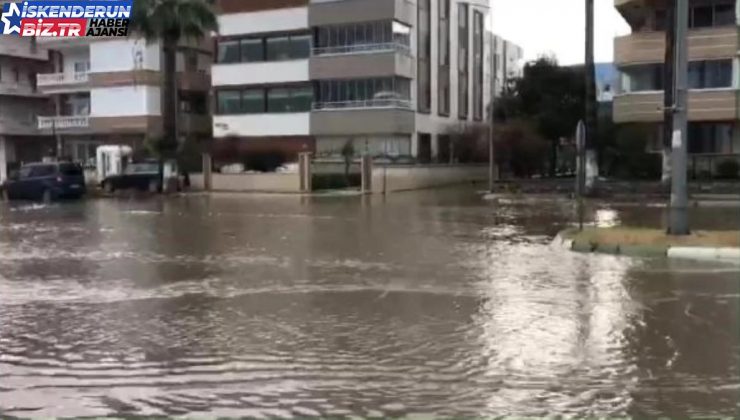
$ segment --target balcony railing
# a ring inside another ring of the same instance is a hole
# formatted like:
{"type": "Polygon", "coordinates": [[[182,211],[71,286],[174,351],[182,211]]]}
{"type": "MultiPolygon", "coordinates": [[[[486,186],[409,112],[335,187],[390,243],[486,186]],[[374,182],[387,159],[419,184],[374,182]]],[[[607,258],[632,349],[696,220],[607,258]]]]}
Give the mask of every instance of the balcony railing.
{"type": "Polygon", "coordinates": [[[38,128],[42,130],[59,129],[82,128],[87,128],[89,125],[89,116],[85,115],[81,115],[77,116],[38,116],[38,128]]]}
{"type": "Polygon", "coordinates": [[[62,73],[40,74],[37,75],[37,85],[41,87],[44,86],[72,85],[86,83],[89,78],[87,72],[77,72],[75,73],[62,73]]]}
{"type": "Polygon", "coordinates": [[[375,53],[380,52],[398,52],[410,55],[411,51],[409,46],[398,43],[382,43],[378,44],[364,44],[324,47],[316,47],[312,49],[312,55],[317,56],[343,55],[350,54],[375,53]]]}
{"type": "Polygon", "coordinates": [[[315,102],[313,105],[313,109],[317,111],[326,110],[343,110],[358,109],[381,108],[394,108],[411,109],[411,101],[404,99],[371,99],[369,100],[352,101],[330,102],[315,102]]]}
{"type": "Polygon", "coordinates": [[[10,94],[27,95],[34,95],[37,93],[32,85],[28,84],[23,84],[15,82],[0,82],[0,93],[10,94]]]}

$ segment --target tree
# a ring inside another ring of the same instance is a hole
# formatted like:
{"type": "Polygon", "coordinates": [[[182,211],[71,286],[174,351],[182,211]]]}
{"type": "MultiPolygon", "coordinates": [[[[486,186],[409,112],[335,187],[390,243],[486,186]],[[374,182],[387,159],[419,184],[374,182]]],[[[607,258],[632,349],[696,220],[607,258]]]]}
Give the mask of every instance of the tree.
{"type": "Polygon", "coordinates": [[[156,147],[160,162],[159,166],[160,180],[163,184],[163,166],[165,157],[173,157],[178,147],[177,105],[178,101],[177,82],[177,49],[182,40],[200,40],[213,31],[218,31],[218,24],[217,17],[213,8],[214,0],[136,0],[132,11],[131,28],[136,33],[144,36],[148,42],[161,41],[163,51],[163,105],[162,109],[163,121],[163,137],[157,142],[156,147]]]}
{"type": "Polygon", "coordinates": [[[594,0],[585,0],[586,18],[585,51],[585,108],[586,142],[586,193],[592,193],[595,188],[596,179],[598,175],[597,142],[598,127],[597,126],[597,106],[595,74],[594,49],[594,0]]]}
{"type": "Polygon", "coordinates": [[[559,66],[556,60],[550,57],[541,57],[537,60],[526,64],[523,70],[523,76],[504,89],[503,96],[496,101],[494,111],[496,119],[500,124],[510,120],[525,120],[533,124],[540,136],[550,142],[549,168],[551,177],[556,174],[557,160],[557,153],[561,138],[572,138],[578,121],[583,118],[585,96],[585,86],[582,66],[565,67],[559,66]]]}

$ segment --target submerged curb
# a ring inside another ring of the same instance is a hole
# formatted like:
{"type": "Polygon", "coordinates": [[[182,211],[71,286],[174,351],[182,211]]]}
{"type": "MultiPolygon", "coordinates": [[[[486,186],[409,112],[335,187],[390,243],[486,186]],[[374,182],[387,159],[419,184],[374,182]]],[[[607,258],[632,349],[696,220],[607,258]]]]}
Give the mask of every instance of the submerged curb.
{"type": "Polygon", "coordinates": [[[740,248],[694,247],[674,247],[650,245],[625,245],[603,244],[588,241],[578,241],[567,237],[566,231],[561,231],[555,238],[552,243],[554,246],[558,246],[571,251],[583,253],[596,253],[631,256],[638,257],[660,257],[674,259],[686,259],[706,261],[715,261],[728,263],[732,263],[740,265],[740,248]]]}

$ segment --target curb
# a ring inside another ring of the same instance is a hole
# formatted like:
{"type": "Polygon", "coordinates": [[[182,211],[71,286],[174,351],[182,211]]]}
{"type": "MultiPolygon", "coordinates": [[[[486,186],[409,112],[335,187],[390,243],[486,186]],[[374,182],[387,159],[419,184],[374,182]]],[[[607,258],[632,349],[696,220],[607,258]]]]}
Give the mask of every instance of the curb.
{"type": "Polygon", "coordinates": [[[696,260],[740,264],[740,248],[693,247],[672,247],[648,245],[603,245],[596,243],[588,243],[584,241],[580,242],[566,237],[563,232],[559,232],[551,244],[574,252],[587,253],[596,253],[637,257],[643,257],[696,260]]]}

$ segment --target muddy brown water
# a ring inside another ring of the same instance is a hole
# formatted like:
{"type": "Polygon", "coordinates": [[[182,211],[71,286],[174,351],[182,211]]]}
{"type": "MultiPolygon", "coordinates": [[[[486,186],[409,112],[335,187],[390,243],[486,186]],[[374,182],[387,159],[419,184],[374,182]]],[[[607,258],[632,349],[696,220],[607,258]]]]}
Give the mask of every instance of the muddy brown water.
{"type": "MultiPolygon", "coordinates": [[[[373,417],[404,416],[588,416],[631,417],[720,415],[735,416],[740,408],[740,268],[736,266],[571,253],[549,245],[554,235],[572,221],[572,207],[565,201],[483,202],[469,189],[392,195],[387,198],[214,195],[172,198],[99,200],[46,206],[0,202],[0,417],[168,415],[282,417],[345,416],[373,417]]],[[[660,225],[663,208],[601,205],[589,210],[589,219],[601,225],[660,225]]],[[[692,224],[705,228],[740,228],[738,208],[692,209],[692,224]]]]}

